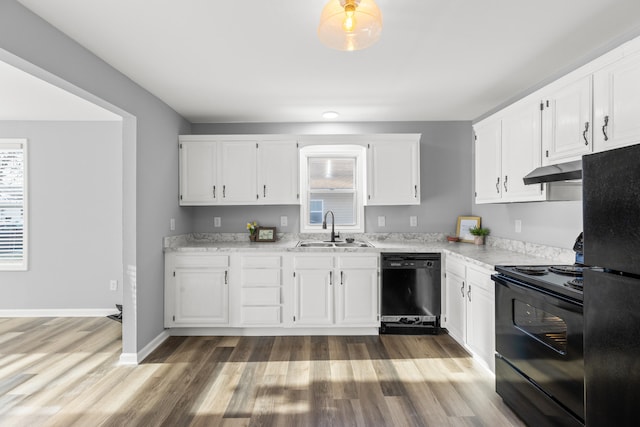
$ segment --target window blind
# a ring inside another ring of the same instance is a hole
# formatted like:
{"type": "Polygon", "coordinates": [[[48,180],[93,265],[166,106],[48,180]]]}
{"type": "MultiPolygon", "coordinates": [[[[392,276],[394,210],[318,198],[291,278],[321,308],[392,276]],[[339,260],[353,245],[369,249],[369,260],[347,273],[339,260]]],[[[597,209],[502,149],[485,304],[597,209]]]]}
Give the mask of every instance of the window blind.
{"type": "Polygon", "coordinates": [[[26,140],[15,140],[0,140],[0,269],[26,269],[26,161],[25,150],[26,140]]]}

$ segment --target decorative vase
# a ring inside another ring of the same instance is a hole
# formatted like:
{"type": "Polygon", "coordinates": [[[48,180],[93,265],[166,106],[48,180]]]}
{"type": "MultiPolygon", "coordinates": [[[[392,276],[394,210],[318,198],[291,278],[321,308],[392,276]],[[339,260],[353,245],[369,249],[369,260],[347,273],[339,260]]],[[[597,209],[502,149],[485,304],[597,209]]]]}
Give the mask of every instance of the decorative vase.
{"type": "Polygon", "coordinates": [[[485,236],[474,236],[474,244],[479,245],[484,245],[485,236]]]}
{"type": "Polygon", "coordinates": [[[249,236],[250,241],[254,242],[256,241],[256,237],[257,237],[255,233],[251,234],[249,236]]]}

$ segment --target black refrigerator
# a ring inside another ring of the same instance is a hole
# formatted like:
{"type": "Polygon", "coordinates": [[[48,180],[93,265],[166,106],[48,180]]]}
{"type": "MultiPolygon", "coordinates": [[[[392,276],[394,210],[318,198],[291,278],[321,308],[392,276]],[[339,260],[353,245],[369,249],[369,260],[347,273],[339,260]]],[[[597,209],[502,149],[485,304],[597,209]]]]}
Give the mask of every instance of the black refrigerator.
{"type": "Polygon", "coordinates": [[[583,156],[583,195],[584,263],[589,266],[603,267],[604,271],[588,270],[584,271],[584,320],[585,418],[587,427],[612,426],[637,426],[640,418],[640,144],[614,150],[583,156]]]}

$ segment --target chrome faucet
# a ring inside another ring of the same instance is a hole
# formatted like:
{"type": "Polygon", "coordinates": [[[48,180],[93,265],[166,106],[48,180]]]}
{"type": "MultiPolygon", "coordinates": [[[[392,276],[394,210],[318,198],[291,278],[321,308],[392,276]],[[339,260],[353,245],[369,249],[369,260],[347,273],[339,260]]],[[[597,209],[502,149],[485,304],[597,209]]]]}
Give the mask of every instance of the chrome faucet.
{"type": "Polygon", "coordinates": [[[335,238],[340,236],[335,234],[335,218],[334,213],[330,210],[329,210],[325,213],[323,221],[322,226],[323,229],[327,229],[327,216],[330,212],[331,214],[332,220],[331,237],[330,242],[336,242],[335,238]]]}

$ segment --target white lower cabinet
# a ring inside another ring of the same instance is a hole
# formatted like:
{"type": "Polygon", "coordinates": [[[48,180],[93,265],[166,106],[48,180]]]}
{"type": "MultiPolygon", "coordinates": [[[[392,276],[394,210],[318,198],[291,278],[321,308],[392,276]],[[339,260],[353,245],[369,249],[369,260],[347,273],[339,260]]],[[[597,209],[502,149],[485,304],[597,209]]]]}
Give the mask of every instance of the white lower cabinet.
{"type": "Polygon", "coordinates": [[[165,327],[202,327],[228,325],[229,321],[229,300],[228,296],[229,274],[229,257],[225,255],[202,255],[173,253],[166,256],[165,267],[165,327]]]}
{"type": "Polygon", "coordinates": [[[268,326],[279,326],[282,322],[282,257],[278,255],[240,255],[240,315],[239,322],[241,326],[263,327],[268,326]]]}
{"type": "Polygon", "coordinates": [[[293,297],[293,325],[309,327],[333,325],[342,326],[379,326],[378,281],[378,255],[317,255],[296,255],[293,259],[294,276],[293,297]]]}
{"type": "Polygon", "coordinates": [[[453,338],[466,348],[471,351],[474,356],[494,372],[495,333],[495,305],[494,298],[495,292],[493,282],[490,278],[492,271],[450,256],[446,256],[445,279],[445,311],[443,324],[453,338]]]}

